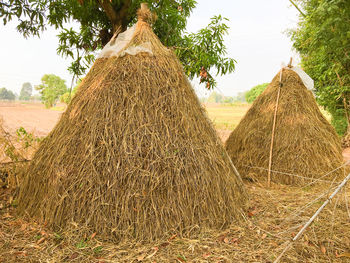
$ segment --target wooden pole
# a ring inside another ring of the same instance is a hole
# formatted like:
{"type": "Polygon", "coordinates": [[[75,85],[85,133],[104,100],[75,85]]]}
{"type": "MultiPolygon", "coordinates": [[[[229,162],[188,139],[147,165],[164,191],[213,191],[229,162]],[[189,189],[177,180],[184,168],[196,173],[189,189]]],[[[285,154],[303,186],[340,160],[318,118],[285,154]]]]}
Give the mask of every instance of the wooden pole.
{"type": "Polygon", "coordinates": [[[280,78],[278,90],[276,102],[274,114],[272,130],[272,134],[270,148],[269,160],[268,171],[268,187],[270,187],[271,183],[271,176],[272,158],[273,150],[274,138],[275,130],[277,115],[278,106],[279,102],[280,92],[282,84],[282,77],[283,67],[280,72],[280,78]]]}
{"type": "Polygon", "coordinates": [[[303,233],[306,229],[314,220],[320,213],[324,208],[333,198],[341,189],[347,182],[350,178],[350,174],[347,175],[347,176],[339,185],[331,195],[322,205],[314,214],[309,220],[297,234],[288,244],[278,257],[276,259],[274,262],[274,263],[278,263],[280,259],[281,259],[283,255],[292,245],[292,243],[296,241],[303,233]]]}

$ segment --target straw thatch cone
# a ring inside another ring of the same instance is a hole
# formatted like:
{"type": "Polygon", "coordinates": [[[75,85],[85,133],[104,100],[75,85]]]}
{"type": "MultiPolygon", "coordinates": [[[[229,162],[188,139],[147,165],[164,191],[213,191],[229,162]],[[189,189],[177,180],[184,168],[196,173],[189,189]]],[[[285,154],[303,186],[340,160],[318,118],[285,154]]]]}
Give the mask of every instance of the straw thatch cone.
{"type": "MultiPolygon", "coordinates": [[[[271,177],[272,182],[276,182],[288,184],[302,184],[309,183],[313,180],[296,177],[318,178],[343,164],[342,160],[340,140],[334,129],[324,117],[319,108],[311,91],[307,90],[299,76],[292,70],[285,68],[282,75],[283,86],[281,88],[276,121],[271,170],[283,173],[272,172],[271,177]],[[298,176],[283,174],[290,173],[298,176]]],[[[226,141],[226,149],[242,176],[262,182],[267,182],[271,139],[275,107],[278,90],[280,74],[278,73],[263,93],[256,99],[247,113],[226,141]]],[[[322,179],[331,179],[344,173],[344,169],[339,169],[322,179]]]]}
{"type": "Polygon", "coordinates": [[[223,147],[184,73],[181,65],[173,52],[165,48],[142,17],[137,24],[132,38],[123,50],[131,49],[136,50],[145,42],[153,53],[143,52],[132,55],[114,56],[103,59],[98,59],[81,84],[76,95],[56,126],[42,143],[33,160],[20,190],[19,201],[19,211],[39,218],[55,228],[70,229],[76,225],[78,234],[97,232],[100,237],[115,240],[130,239],[151,240],[177,233],[189,235],[205,227],[221,228],[239,219],[242,206],[246,197],[241,180],[223,147]]]}

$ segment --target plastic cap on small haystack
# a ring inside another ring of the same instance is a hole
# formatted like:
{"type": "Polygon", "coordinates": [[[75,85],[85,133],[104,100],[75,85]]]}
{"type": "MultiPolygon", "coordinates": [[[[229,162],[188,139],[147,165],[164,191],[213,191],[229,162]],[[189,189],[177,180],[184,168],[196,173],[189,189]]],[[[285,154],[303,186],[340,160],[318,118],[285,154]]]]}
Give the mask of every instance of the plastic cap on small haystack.
{"type": "MultiPolygon", "coordinates": [[[[289,63],[288,66],[283,66],[284,70],[285,69],[293,70],[296,74],[297,73],[299,77],[300,77],[303,83],[306,87],[308,90],[313,91],[314,89],[314,82],[312,78],[299,67],[296,67],[292,66],[292,58],[291,58],[289,63]]],[[[285,65],[284,62],[283,64],[285,65]]]]}
{"type": "Polygon", "coordinates": [[[293,67],[290,69],[297,73],[303,82],[303,83],[306,87],[308,89],[312,91],[314,88],[314,82],[312,78],[300,68],[298,67],[293,67]]]}

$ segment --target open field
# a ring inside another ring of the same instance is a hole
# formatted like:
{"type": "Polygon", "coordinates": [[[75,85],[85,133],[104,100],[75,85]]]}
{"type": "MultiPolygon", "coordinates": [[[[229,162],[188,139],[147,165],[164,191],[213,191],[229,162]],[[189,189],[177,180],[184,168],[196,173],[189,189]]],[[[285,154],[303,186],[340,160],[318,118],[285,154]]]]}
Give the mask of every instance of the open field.
{"type": "MultiPolygon", "coordinates": [[[[9,131],[13,132],[20,127],[24,127],[29,132],[31,132],[37,136],[46,136],[54,126],[58,120],[64,109],[64,105],[58,105],[51,109],[46,109],[42,103],[6,103],[0,101],[0,115],[3,119],[6,127],[9,131]]],[[[231,132],[236,126],[249,108],[249,104],[226,105],[214,104],[204,104],[205,107],[208,113],[209,118],[213,121],[214,125],[222,139],[225,140],[231,132]]]]}
{"type": "MultiPolygon", "coordinates": [[[[0,102],[0,115],[3,119],[6,127],[13,133],[18,127],[24,127],[29,132],[31,132],[38,136],[44,136],[48,134],[57,122],[64,109],[64,105],[59,105],[51,109],[46,109],[42,103],[8,103],[0,102]]],[[[205,107],[208,113],[209,117],[214,123],[216,129],[217,129],[220,136],[225,139],[228,135],[236,126],[249,108],[249,104],[226,105],[214,104],[206,104],[205,107]]]]}
{"type": "Polygon", "coordinates": [[[218,136],[220,137],[223,142],[225,142],[234,128],[237,126],[241,119],[243,117],[250,107],[250,105],[244,103],[227,105],[210,103],[203,104],[207,111],[209,117],[212,121],[217,131],[218,136]]]}
{"type": "MultiPolygon", "coordinates": [[[[46,136],[54,126],[63,112],[65,108],[64,104],[60,104],[55,107],[47,110],[42,103],[17,103],[0,102],[0,116],[4,119],[5,127],[11,132],[13,132],[20,127],[24,127],[27,131],[32,133],[37,136],[46,136]]],[[[238,124],[250,107],[250,104],[242,103],[225,105],[223,104],[207,103],[203,105],[206,109],[209,117],[212,121],[220,138],[221,138],[224,143],[232,131],[238,124]]],[[[330,120],[330,114],[321,109],[322,113],[330,120]]]]}
{"type": "Polygon", "coordinates": [[[216,129],[221,130],[231,130],[231,131],[237,126],[241,119],[245,114],[250,107],[250,104],[244,104],[246,103],[242,104],[234,104],[230,105],[214,104],[206,104],[204,105],[208,113],[209,118],[213,121],[216,129]]]}

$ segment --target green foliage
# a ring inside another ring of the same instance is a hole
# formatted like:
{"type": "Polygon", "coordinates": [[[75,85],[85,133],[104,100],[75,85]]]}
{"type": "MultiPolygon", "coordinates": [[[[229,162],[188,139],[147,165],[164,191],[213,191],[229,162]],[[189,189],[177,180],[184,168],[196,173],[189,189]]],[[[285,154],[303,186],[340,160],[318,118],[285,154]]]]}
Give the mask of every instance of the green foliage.
{"type": "Polygon", "coordinates": [[[223,36],[228,33],[228,26],[223,22],[229,20],[220,16],[214,16],[206,28],[200,30],[196,33],[185,35],[178,43],[175,52],[184,65],[184,69],[188,76],[192,79],[195,77],[200,77],[200,83],[206,83],[208,89],[216,86],[216,82],[213,76],[209,72],[214,65],[217,70],[214,74],[219,75],[224,75],[233,72],[235,68],[235,60],[230,58],[224,58],[227,52],[224,43],[223,36]],[[198,70],[200,67],[201,71],[198,70]]]}
{"type": "Polygon", "coordinates": [[[35,137],[32,133],[28,133],[23,127],[20,127],[20,128],[16,130],[17,140],[17,141],[22,143],[22,147],[25,149],[26,149],[33,146],[34,143],[37,143],[41,141],[42,140],[38,137],[35,137]]]}
{"type": "Polygon", "coordinates": [[[60,99],[59,97],[60,102],[64,103],[68,105],[73,97],[74,95],[73,93],[67,92],[65,93],[64,94],[60,96],[60,99]]]}
{"type": "Polygon", "coordinates": [[[94,248],[93,247],[93,251],[94,255],[98,255],[102,253],[103,251],[103,246],[98,246],[94,248]]]}
{"type": "Polygon", "coordinates": [[[33,88],[31,84],[28,82],[24,83],[23,83],[20,93],[19,99],[22,100],[30,100],[32,93],[33,88]]]}
{"type": "Polygon", "coordinates": [[[348,125],[348,122],[344,114],[344,111],[342,111],[342,113],[337,114],[333,112],[331,120],[331,123],[339,135],[343,136],[346,133],[348,125]]]}
{"type": "Polygon", "coordinates": [[[7,100],[11,101],[15,100],[16,96],[15,95],[11,90],[7,90],[6,88],[1,88],[0,91],[0,100],[7,100]]]}
{"type": "Polygon", "coordinates": [[[19,160],[19,157],[21,157],[16,150],[16,149],[13,144],[8,142],[9,143],[3,143],[1,140],[1,143],[4,148],[4,152],[7,157],[9,157],[11,161],[15,162],[19,160]]]}
{"type": "Polygon", "coordinates": [[[14,162],[21,161],[26,159],[23,155],[23,150],[28,150],[36,147],[37,143],[39,143],[42,139],[33,135],[33,134],[28,132],[22,127],[20,127],[20,128],[16,130],[16,137],[14,137],[4,130],[2,128],[1,132],[0,143],[0,147],[5,150],[4,151],[5,155],[12,161],[14,162]],[[16,146],[16,148],[12,142],[17,141],[21,147],[16,146]]]}
{"type": "Polygon", "coordinates": [[[318,103],[323,106],[332,116],[332,123],[339,134],[343,134],[346,130],[349,121],[347,117],[348,116],[350,95],[350,30],[350,6],[348,0],[317,1],[319,0],[303,0],[299,2],[302,6],[305,17],[301,16],[297,29],[289,31],[295,49],[300,53],[304,70],[315,80],[315,86],[318,103]]]}
{"type": "Polygon", "coordinates": [[[17,17],[19,21],[17,28],[19,32],[20,32],[26,37],[33,35],[39,36],[42,30],[46,29],[44,21],[45,17],[46,6],[49,1],[43,1],[21,0],[10,0],[6,1],[0,1],[0,17],[2,18],[4,25],[5,25],[14,18],[17,17]]]}
{"type": "Polygon", "coordinates": [[[63,56],[72,58],[73,61],[69,68],[70,72],[77,76],[83,75],[93,62],[95,52],[103,47],[109,40],[118,27],[123,31],[136,22],[136,11],[140,6],[140,2],[147,2],[152,12],[156,14],[158,18],[152,26],[154,31],[164,45],[173,48],[183,65],[186,72],[190,78],[200,77],[200,83],[205,83],[207,88],[215,88],[216,82],[212,74],[222,75],[233,72],[235,68],[235,60],[226,57],[226,48],[224,44],[223,36],[228,33],[227,19],[220,16],[214,16],[208,26],[194,34],[186,33],[187,20],[198,2],[194,0],[118,0],[102,1],[80,0],[56,0],[52,1],[44,0],[33,1],[25,0],[7,0],[0,3],[0,14],[4,24],[16,17],[20,20],[17,29],[26,37],[33,35],[38,36],[49,25],[61,30],[58,36],[59,42],[57,52],[63,56]],[[81,26],[78,30],[65,26],[66,22],[73,22],[81,26]]]}
{"type": "Polygon", "coordinates": [[[56,244],[57,244],[61,243],[64,239],[62,235],[62,234],[55,232],[53,235],[53,239],[56,244]]]}
{"type": "Polygon", "coordinates": [[[76,245],[76,246],[78,249],[82,249],[88,247],[88,243],[84,240],[80,240],[76,245]]]}
{"type": "Polygon", "coordinates": [[[69,91],[68,91],[62,95],[61,95],[59,99],[61,100],[59,101],[68,105],[71,101],[75,95],[82,80],[83,79],[79,79],[76,85],[72,90],[71,92],[69,91]]]}
{"type": "Polygon", "coordinates": [[[248,103],[252,103],[266,88],[269,84],[270,83],[265,83],[255,86],[247,92],[245,94],[245,98],[248,103]]]}
{"type": "Polygon", "coordinates": [[[52,107],[56,102],[62,94],[66,93],[68,90],[64,80],[57,76],[53,74],[46,74],[42,77],[41,82],[43,83],[35,87],[36,89],[40,91],[42,101],[45,105],[48,108],[52,107]]]}

